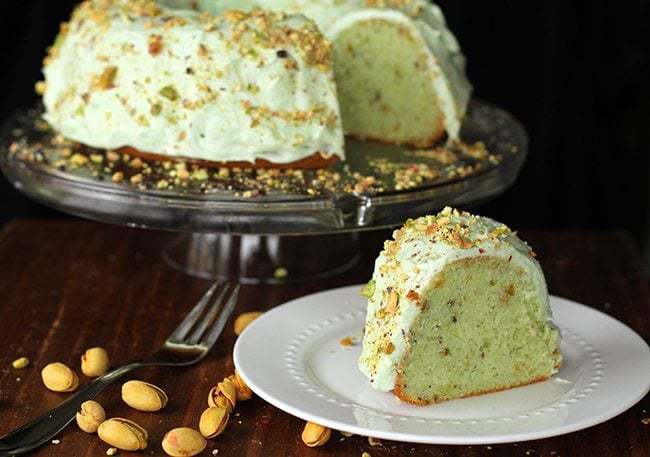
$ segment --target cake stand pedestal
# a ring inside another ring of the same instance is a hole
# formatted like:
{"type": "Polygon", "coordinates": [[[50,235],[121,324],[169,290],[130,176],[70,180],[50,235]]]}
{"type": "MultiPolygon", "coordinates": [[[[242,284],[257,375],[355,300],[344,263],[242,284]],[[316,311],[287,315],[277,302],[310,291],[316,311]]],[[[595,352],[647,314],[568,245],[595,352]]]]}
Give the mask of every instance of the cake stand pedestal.
{"type": "MultiPolygon", "coordinates": [[[[15,188],[37,201],[65,212],[89,219],[128,226],[178,232],[177,236],[161,254],[170,266],[192,275],[207,278],[221,277],[245,283],[269,283],[311,281],[342,273],[355,265],[359,258],[358,242],[360,232],[398,226],[407,219],[434,212],[447,205],[465,207],[478,204],[499,195],[514,182],[526,157],[528,142],[525,131],[516,119],[506,112],[490,104],[472,101],[460,136],[468,145],[481,141],[490,153],[498,155],[499,161],[486,160],[477,166],[467,158],[471,172],[449,173],[443,166],[436,178],[402,188],[398,186],[374,193],[338,191],[316,195],[270,191],[253,197],[222,189],[159,189],[154,186],[143,188],[113,182],[110,173],[102,176],[102,166],[89,170],[82,167],[67,169],[58,165],[54,134],[43,126],[38,108],[21,111],[11,117],[0,132],[0,168],[15,188]]],[[[352,142],[345,147],[350,159],[335,170],[344,179],[373,173],[371,166],[373,161],[389,167],[417,167],[419,159],[437,151],[409,151],[368,143],[352,142]]],[[[101,155],[102,151],[91,150],[86,157],[101,155]]]]}
{"type": "Polygon", "coordinates": [[[360,258],[358,247],[358,233],[298,236],[235,235],[190,233],[177,235],[161,254],[168,265],[187,274],[207,279],[214,278],[233,280],[245,284],[299,282],[311,282],[340,274],[347,271],[357,265],[360,258]],[[312,254],[316,246],[320,246],[317,257],[312,254]]]}

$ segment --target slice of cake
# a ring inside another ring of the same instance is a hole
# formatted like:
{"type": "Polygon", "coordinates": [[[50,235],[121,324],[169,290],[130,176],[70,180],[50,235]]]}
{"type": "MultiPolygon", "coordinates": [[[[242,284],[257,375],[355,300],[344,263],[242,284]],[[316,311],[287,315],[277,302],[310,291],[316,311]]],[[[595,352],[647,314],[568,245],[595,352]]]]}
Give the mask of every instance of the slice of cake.
{"type": "Polygon", "coordinates": [[[364,290],[368,305],[363,348],[358,365],[376,390],[393,393],[404,401],[421,405],[506,389],[545,380],[558,371],[562,359],[559,349],[559,331],[552,323],[545,278],[532,250],[506,226],[487,218],[446,208],[440,214],[408,221],[403,228],[394,232],[394,240],[387,241],[376,262],[373,277],[364,290]]]}
{"type": "Polygon", "coordinates": [[[291,13],[300,13],[314,20],[332,44],[334,69],[345,134],[364,139],[371,139],[394,144],[406,144],[422,147],[430,146],[446,136],[452,140],[458,137],[471,92],[471,87],[465,76],[465,59],[455,38],[448,28],[441,10],[427,0],[198,0],[196,8],[218,13],[228,8],[248,10],[258,7],[291,13]]]}
{"type": "Polygon", "coordinates": [[[89,146],[107,149],[127,148],[127,152],[196,159],[221,163],[255,163],[292,165],[316,157],[327,164],[333,156],[343,158],[343,137],[336,88],[331,65],[331,47],[313,22],[300,15],[289,16],[283,13],[226,11],[218,15],[170,6],[191,6],[180,1],[157,2],[152,0],[86,0],[76,8],[69,22],[64,25],[44,64],[45,84],[41,85],[48,123],[65,137],[89,146]]]}

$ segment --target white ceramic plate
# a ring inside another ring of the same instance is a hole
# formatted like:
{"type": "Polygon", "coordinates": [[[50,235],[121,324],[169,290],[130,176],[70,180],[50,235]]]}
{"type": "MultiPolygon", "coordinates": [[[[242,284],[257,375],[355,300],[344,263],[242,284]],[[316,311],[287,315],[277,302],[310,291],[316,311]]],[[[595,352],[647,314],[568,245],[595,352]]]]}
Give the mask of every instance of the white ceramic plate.
{"type": "Polygon", "coordinates": [[[291,301],[266,313],[250,325],[238,338],[234,352],[234,362],[243,379],[258,396],[290,414],[342,431],[391,440],[438,444],[492,444],[538,439],[572,432],[606,421],[631,407],[650,390],[650,348],[638,335],[625,325],[609,316],[586,306],[552,295],[551,302],[556,322],[562,331],[564,362],[559,374],[547,381],[506,391],[421,407],[401,403],[391,394],[374,391],[356,367],[361,345],[345,347],[338,342],[344,337],[359,334],[364,322],[366,300],[360,296],[360,285],[313,294],[291,301]]]}

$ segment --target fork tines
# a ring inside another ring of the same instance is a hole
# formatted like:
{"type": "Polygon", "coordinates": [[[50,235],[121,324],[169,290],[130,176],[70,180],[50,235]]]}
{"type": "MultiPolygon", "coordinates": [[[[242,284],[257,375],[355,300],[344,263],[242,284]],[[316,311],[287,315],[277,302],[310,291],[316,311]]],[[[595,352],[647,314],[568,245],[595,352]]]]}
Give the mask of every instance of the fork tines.
{"type": "Polygon", "coordinates": [[[216,339],[221,332],[236,302],[240,286],[229,283],[215,282],[173,332],[167,341],[178,344],[196,345],[200,343],[208,347],[213,343],[212,339],[216,339]]]}

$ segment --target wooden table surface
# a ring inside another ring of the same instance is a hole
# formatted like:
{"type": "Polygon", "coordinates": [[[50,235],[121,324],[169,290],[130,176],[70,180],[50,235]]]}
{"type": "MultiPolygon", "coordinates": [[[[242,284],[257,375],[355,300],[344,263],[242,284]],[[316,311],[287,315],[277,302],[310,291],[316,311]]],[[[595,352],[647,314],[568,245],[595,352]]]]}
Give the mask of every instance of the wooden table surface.
{"type": "MultiPolygon", "coordinates": [[[[0,435],[57,405],[66,395],[49,392],[41,384],[39,370],[49,362],[60,361],[79,369],[79,355],[88,347],[100,345],[108,350],[115,365],[148,355],[155,350],[210,283],[169,269],[160,259],[161,248],[171,239],[169,234],[70,220],[15,220],[0,229],[0,435]],[[33,363],[24,370],[12,369],[11,360],[26,355],[33,363]]],[[[299,439],[304,422],[282,412],[258,398],[239,403],[225,434],[210,442],[204,454],[259,456],[361,456],[365,450],[373,457],[425,455],[430,456],[650,456],[650,426],[643,422],[650,414],[650,403],[647,397],[625,413],[605,423],[580,432],[544,440],[492,446],[428,446],[383,441],[381,446],[371,446],[366,438],[357,436],[345,438],[336,431],[325,447],[309,449],[299,439]]],[[[632,240],[621,232],[555,231],[523,231],[523,235],[538,252],[552,293],[593,306],[626,323],[647,341],[650,337],[650,292],[638,250],[632,240]]],[[[214,350],[204,362],[188,369],[148,369],[134,375],[165,388],[171,401],[161,413],[142,413],[127,408],[119,398],[119,383],[111,387],[98,398],[110,416],[127,416],[150,430],[150,447],[141,454],[121,452],[120,455],[162,455],[160,443],[164,431],[179,426],[197,427],[198,418],[205,405],[208,390],[216,381],[233,372],[232,353],[235,337],[230,323],[214,350]]],[[[349,274],[317,284],[243,287],[235,313],[268,308],[317,290],[367,281],[374,258],[387,232],[362,235],[365,258],[361,266],[349,274]]],[[[103,456],[108,446],[72,425],[59,436],[60,444],[48,444],[33,454],[43,456],[103,456]]]]}

